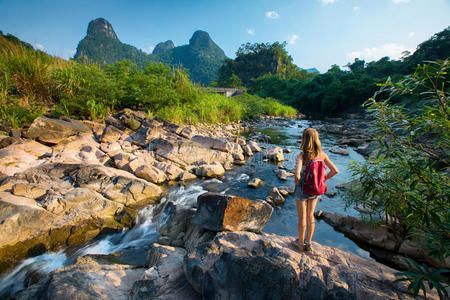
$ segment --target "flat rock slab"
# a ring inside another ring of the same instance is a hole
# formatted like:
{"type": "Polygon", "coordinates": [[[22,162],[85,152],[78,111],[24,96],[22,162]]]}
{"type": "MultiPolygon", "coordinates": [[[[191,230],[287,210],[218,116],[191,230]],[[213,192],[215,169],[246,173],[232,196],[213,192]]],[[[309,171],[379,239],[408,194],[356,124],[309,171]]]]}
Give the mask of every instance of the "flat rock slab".
{"type": "MultiPolygon", "coordinates": [[[[212,299],[415,299],[408,291],[406,283],[394,283],[396,270],[376,262],[334,248],[323,246],[313,242],[313,251],[307,253],[298,251],[294,246],[295,238],[263,233],[259,234],[247,232],[221,232],[216,235],[212,242],[202,244],[187,256],[184,267],[187,280],[191,283],[192,287],[205,298],[212,299]]],[[[436,293],[430,293],[430,299],[438,299],[436,293]]]]}
{"type": "Polygon", "coordinates": [[[90,132],[91,130],[88,126],[79,121],[68,119],[63,120],[59,119],[53,119],[45,117],[37,117],[33,122],[28,130],[27,134],[31,138],[36,139],[43,142],[48,143],[56,144],[68,137],[76,134],[82,132],[90,132]]]}
{"type": "Polygon", "coordinates": [[[193,223],[201,226],[206,229],[214,231],[220,231],[227,230],[234,231],[245,230],[249,231],[260,232],[269,220],[274,209],[267,203],[263,201],[253,201],[248,199],[220,194],[212,193],[204,193],[197,198],[197,211],[194,217],[193,223]]]}

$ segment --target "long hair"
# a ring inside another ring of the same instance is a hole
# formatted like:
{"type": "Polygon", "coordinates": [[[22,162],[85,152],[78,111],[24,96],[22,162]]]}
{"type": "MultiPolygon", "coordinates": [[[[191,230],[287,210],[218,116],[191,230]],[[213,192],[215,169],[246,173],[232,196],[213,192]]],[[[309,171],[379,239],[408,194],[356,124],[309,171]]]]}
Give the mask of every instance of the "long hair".
{"type": "Polygon", "coordinates": [[[312,128],[308,128],[303,131],[302,137],[302,141],[300,149],[303,151],[303,163],[306,164],[306,163],[322,154],[322,149],[321,144],[319,139],[319,135],[316,129],[312,128]]]}

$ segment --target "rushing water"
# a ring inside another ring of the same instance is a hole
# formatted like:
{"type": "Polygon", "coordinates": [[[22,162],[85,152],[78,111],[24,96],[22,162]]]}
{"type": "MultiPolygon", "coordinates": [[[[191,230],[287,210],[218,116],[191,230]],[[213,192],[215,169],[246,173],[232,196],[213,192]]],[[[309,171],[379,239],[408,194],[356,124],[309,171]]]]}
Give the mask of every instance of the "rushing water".
{"type": "MultiPolygon", "coordinates": [[[[42,255],[26,259],[9,273],[0,278],[0,298],[2,299],[22,289],[37,277],[41,276],[61,267],[73,264],[77,257],[89,254],[108,254],[120,251],[129,263],[142,264],[145,260],[146,254],[150,246],[159,236],[156,230],[157,217],[155,215],[156,206],[152,205],[144,208],[140,211],[136,219],[136,224],[133,228],[105,236],[81,247],[63,250],[55,253],[46,253],[42,255]]],[[[162,199],[161,206],[168,200],[182,205],[193,206],[198,196],[206,191],[231,194],[252,199],[265,199],[269,191],[275,186],[293,185],[293,177],[286,182],[279,180],[274,171],[280,167],[264,160],[261,153],[257,153],[250,159],[246,165],[237,167],[227,173],[222,179],[196,180],[188,186],[173,187],[166,198],[162,199]],[[247,182],[255,176],[263,180],[263,184],[257,189],[247,188],[247,182]]],[[[294,169],[295,157],[299,151],[298,141],[301,137],[302,130],[310,125],[310,121],[295,121],[292,125],[279,127],[273,126],[258,129],[272,137],[272,143],[293,150],[285,156],[286,160],[281,164],[288,170],[294,169]]],[[[263,232],[297,236],[297,215],[295,201],[292,196],[288,196],[282,208],[276,208],[269,222],[263,232]]],[[[363,157],[350,149],[350,156],[345,156],[331,153],[326,150],[336,145],[336,136],[321,135],[321,139],[323,148],[338,168],[340,173],[327,182],[328,190],[335,190],[335,186],[350,180],[351,175],[348,169],[351,160],[357,162],[363,161],[363,157]]],[[[368,258],[369,254],[324,222],[317,222],[313,240],[322,244],[338,248],[368,258]]],[[[357,213],[352,209],[345,210],[343,195],[339,193],[335,198],[329,198],[324,196],[322,201],[317,203],[316,210],[333,211],[353,215],[357,213]]],[[[270,146],[265,143],[260,146],[270,146]]]]}

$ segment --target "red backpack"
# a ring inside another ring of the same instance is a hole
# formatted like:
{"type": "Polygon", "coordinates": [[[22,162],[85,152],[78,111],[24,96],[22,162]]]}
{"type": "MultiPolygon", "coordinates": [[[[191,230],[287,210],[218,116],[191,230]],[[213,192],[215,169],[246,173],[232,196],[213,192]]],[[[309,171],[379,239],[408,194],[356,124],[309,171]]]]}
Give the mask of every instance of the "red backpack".
{"type": "Polygon", "coordinates": [[[317,159],[310,160],[306,166],[305,170],[303,186],[303,192],[310,195],[320,195],[324,194],[327,190],[326,181],[326,166],[324,160],[319,158],[315,158],[317,159]]]}

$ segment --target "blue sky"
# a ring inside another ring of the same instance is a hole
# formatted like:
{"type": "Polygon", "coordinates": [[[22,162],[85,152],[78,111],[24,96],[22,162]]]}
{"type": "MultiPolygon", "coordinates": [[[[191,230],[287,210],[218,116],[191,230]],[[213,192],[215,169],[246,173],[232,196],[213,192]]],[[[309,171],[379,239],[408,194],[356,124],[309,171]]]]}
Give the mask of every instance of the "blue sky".
{"type": "Polygon", "coordinates": [[[11,33],[41,49],[48,53],[66,58],[72,56],[79,41],[85,36],[88,22],[98,17],[106,18],[113,26],[120,40],[149,52],[159,42],[171,39],[177,45],[187,44],[194,31],[199,29],[209,32],[213,40],[225,51],[226,55],[233,58],[238,47],[245,42],[263,42],[288,41],[287,49],[298,66],[305,68],[317,67],[323,73],[333,64],[344,66],[356,56],[370,61],[387,55],[393,58],[399,57],[403,50],[414,51],[418,44],[450,25],[450,0],[244,0],[211,1],[201,0],[79,0],[75,1],[39,0],[0,0],[0,29],[5,33],[11,33]]]}

